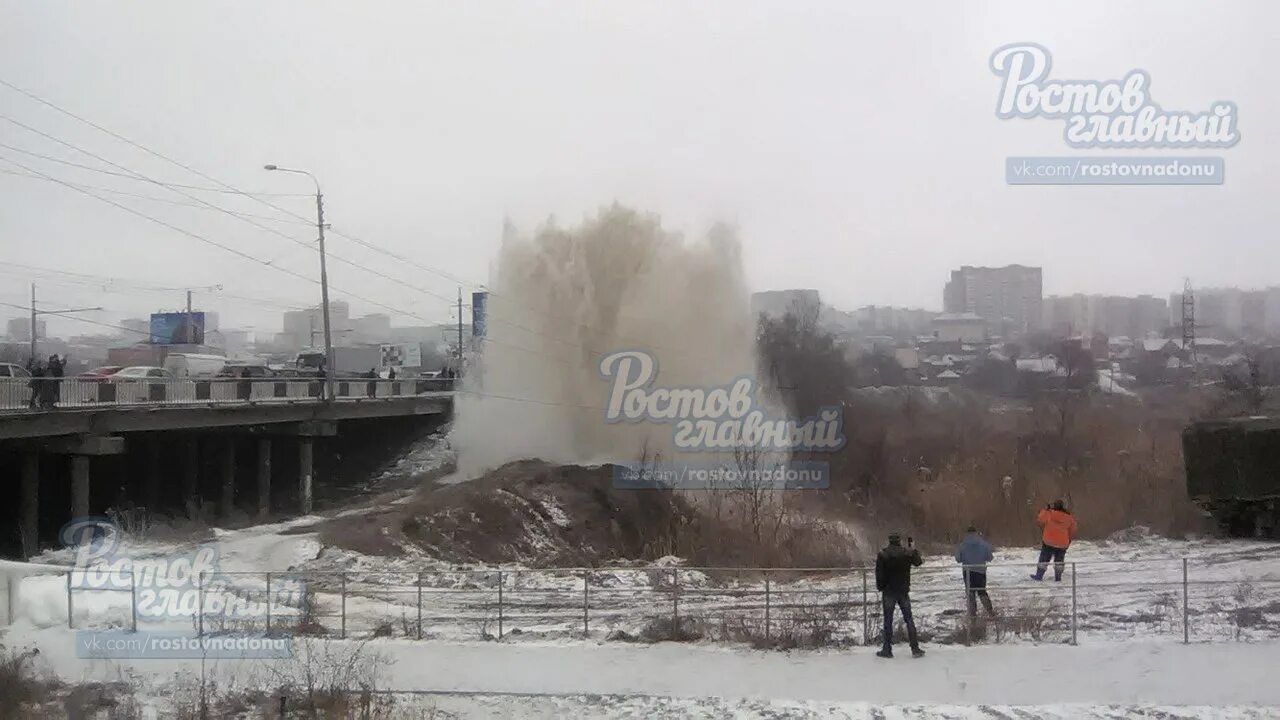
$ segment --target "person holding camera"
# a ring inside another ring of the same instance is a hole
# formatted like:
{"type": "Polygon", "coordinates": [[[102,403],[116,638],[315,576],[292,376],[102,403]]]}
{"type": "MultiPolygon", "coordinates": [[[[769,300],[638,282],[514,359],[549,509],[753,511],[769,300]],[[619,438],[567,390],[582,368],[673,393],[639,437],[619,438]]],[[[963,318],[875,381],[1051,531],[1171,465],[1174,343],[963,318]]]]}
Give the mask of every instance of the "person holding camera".
{"type": "Polygon", "coordinates": [[[911,567],[923,565],[921,554],[915,549],[912,538],[908,537],[906,548],[901,543],[901,535],[892,532],[888,537],[888,545],[879,552],[876,559],[875,572],[877,589],[882,595],[883,619],[883,646],[876,656],[884,658],[892,658],[893,619],[895,608],[900,608],[907,631],[913,657],[923,656],[912,614],[909,595],[911,567]]]}
{"type": "Polygon", "coordinates": [[[1047,506],[1038,513],[1037,520],[1042,529],[1042,546],[1038,561],[1037,571],[1029,576],[1036,581],[1042,580],[1050,560],[1054,560],[1054,581],[1061,581],[1064,568],[1064,560],[1067,549],[1077,533],[1077,522],[1073,515],[1066,509],[1063,501],[1059,500],[1047,506]]]}

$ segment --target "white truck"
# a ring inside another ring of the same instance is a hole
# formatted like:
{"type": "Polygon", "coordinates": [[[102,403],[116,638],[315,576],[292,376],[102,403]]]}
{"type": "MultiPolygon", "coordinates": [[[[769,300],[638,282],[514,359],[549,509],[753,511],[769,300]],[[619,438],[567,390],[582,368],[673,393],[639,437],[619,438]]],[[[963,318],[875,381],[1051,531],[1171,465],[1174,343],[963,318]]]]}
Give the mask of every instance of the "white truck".
{"type": "Polygon", "coordinates": [[[199,377],[213,377],[220,373],[227,363],[226,356],[190,353],[171,353],[167,354],[162,367],[167,370],[176,378],[199,377]]]}
{"type": "MultiPolygon", "coordinates": [[[[382,372],[382,350],[377,344],[367,346],[337,346],[333,347],[334,359],[333,378],[363,376],[371,370],[382,372]]],[[[318,374],[320,369],[325,364],[323,347],[300,351],[295,362],[298,373],[309,375],[318,374]]]]}

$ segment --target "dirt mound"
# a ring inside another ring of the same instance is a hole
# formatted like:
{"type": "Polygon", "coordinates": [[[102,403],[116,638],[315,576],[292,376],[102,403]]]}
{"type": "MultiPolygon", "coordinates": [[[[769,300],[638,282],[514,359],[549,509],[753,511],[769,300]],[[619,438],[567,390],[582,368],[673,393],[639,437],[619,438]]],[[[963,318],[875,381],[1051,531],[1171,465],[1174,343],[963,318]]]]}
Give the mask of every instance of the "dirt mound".
{"type": "Polygon", "coordinates": [[[614,466],[560,466],[530,459],[507,464],[477,480],[450,485],[422,487],[409,501],[363,514],[336,518],[319,529],[322,543],[368,554],[393,555],[419,552],[448,562],[469,563],[516,562],[533,566],[592,565],[607,561],[649,559],[666,554],[667,542],[693,521],[694,511],[673,492],[616,489],[613,484],[614,466]]]}

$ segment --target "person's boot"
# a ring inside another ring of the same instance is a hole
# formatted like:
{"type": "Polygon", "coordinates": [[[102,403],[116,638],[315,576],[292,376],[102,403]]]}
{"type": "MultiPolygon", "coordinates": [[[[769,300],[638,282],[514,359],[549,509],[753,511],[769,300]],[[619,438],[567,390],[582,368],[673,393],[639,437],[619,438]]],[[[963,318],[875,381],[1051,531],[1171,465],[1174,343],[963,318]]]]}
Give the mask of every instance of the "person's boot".
{"type": "Polygon", "coordinates": [[[892,659],[893,655],[891,648],[886,646],[876,653],[876,656],[881,658],[892,659]]]}
{"type": "Polygon", "coordinates": [[[924,650],[918,646],[912,648],[912,658],[918,658],[922,657],[926,654],[924,650]]]}

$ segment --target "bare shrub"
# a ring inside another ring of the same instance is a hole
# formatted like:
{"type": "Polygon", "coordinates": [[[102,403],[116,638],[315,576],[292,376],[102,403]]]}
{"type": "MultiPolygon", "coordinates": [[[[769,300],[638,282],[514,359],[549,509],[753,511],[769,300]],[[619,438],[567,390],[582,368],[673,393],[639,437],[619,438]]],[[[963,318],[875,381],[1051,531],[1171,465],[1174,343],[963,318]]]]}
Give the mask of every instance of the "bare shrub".
{"type": "Polygon", "coordinates": [[[322,637],[330,633],[319,620],[319,604],[315,593],[308,587],[304,587],[302,593],[294,629],[295,633],[300,636],[322,637]]]}
{"type": "Polygon", "coordinates": [[[1245,629],[1264,626],[1267,622],[1263,609],[1254,605],[1257,592],[1256,586],[1251,581],[1241,581],[1234,586],[1231,596],[1234,606],[1230,613],[1234,626],[1234,636],[1237,641],[1241,640],[1245,629]]]}
{"type": "Polygon", "coordinates": [[[142,709],[130,686],[124,683],[106,683],[92,682],[69,685],[59,680],[45,669],[38,666],[39,650],[34,648],[18,650],[0,647],[0,717],[11,717],[77,720],[140,720],[143,716],[142,709]]]}
{"type": "Polygon", "coordinates": [[[673,616],[662,616],[649,621],[639,632],[638,639],[643,642],[652,643],[668,641],[677,642],[690,642],[702,639],[704,635],[697,622],[689,618],[677,618],[673,616]]]}
{"type": "Polygon", "coordinates": [[[60,688],[60,682],[37,669],[35,661],[39,654],[36,648],[27,648],[20,650],[0,647],[0,707],[21,712],[22,708],[38,706],[48,701],[53,693],[60,688]]]}
{"type": "Polygon", "coordinates": [[[369,650],[364,644],[337,643],[324,640],[301,639],[294,643],[294,658],[290,661],[269,666],[268,676],[273,697],[286,697],[288,705],[298,709],[307,718],[354,717],[376,719],[389,717],[394,704],[394,696],[378,692],[378,687],[389,661],[384,655],[369,650]]]}

